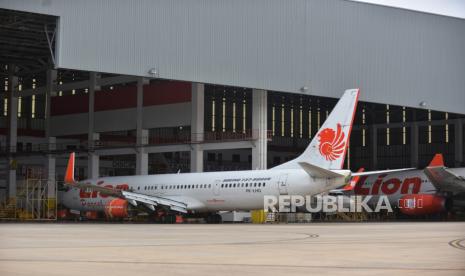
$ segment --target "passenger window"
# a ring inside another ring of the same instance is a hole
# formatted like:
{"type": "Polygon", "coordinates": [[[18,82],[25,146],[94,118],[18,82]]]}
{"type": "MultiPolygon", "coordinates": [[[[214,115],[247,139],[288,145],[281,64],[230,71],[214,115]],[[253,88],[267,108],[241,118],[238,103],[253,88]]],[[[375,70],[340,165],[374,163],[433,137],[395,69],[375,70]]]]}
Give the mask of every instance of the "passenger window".
{"type": "Polygon", "coordinates": [[[209,183],[208,188],[211,188],[211,184],[210,185],[209,183]]]}
{"type": "Polygon", "coordinates": [[[263,187],[265,187],[265,184],[267,183],[263,183],[263,187]]]}
{"type": "Polygon", "coordinates": [[[258,187],[261,187],[261,183],[258,183],[258,187]]]}
{"type": "Polygon", "coordinates": [[[248,187],[248,183],[244,184],[247,186],[245,187],[248,187]]]}
{"type": "Polygon", "coordinates": [[[254,187],[258,186],[257,185],[257,183],[254,183],[254,187]]]}
{"type": "Polygon", "coordinates": [[[234,189],[236,186],[236,184],[233,184],[234,189]]]}

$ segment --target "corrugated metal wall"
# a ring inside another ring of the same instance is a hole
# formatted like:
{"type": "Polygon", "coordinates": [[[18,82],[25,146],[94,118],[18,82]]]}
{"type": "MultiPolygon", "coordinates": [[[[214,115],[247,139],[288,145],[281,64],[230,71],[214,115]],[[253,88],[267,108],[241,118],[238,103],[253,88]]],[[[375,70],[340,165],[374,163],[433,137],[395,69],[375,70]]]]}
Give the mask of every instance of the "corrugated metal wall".
{"type": "Polygon", "coordinates": [[[461,113],[465,114],[465,20],[342,0],[191,0],[99,1],[21,0],[0,0],[0,7],[52,14],[60,16],[59,56],[58,66],[62,68],[146,76],[150,68],[156,68],[160,78],[183,80],[299,93],[302,86],[307,86],[309,94],[338,97],[345,88],[362,87],[362,100],[366,101],[418,107],[420,102],[425,101],[430,109],[461,113]]]}

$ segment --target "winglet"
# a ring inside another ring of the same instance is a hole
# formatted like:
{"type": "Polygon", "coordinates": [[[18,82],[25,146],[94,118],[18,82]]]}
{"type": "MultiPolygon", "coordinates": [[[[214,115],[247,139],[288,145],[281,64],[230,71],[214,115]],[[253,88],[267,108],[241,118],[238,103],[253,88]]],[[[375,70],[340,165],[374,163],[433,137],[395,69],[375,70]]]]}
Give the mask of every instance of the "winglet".
{"type": "Polygon", "coordinates": [[[439,153],[435,155],[428,166],[429,167],[443,167],[444,165],[443,155],[440,153],[439,153]]]}
{"type": "MultiPolygon", "coordinates": [[[[354,189],[356,184],[359,182],[360,178],[360,176],[358,175],[354,176],[353,176],[347,185],[343,187],[344,192],[345,191],[349,191],[354,189]]],[[[364,172],[365,169],[362,167],[357,171],[358,173],[363,172],[364,172]]]]}
{"type": "Polygon", "coordinates": [[[73,151],[70,155],[67,166],[64,180],[65,184],[72,184],[76,183],[75,179],[74,178],[75,157],[75,153],[73,151]]]}

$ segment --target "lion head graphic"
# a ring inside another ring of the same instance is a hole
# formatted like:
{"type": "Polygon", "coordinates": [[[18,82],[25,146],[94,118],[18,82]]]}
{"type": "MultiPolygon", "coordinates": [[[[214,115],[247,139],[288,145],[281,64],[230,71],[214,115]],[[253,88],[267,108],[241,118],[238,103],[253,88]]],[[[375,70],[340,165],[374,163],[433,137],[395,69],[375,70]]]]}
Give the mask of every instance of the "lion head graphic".
{"type": "Polygon", "coordinates": [[[337,159],[341,156],[344,151],[344,148],[346,143],[344,140],[345,135],[342,130],[342,126],[338,122],[336,131],[331,128],[326,128],[321,131],[318,135],[320,144],[319,145],[319,152],[325,159],[329,161],[333,161],[337,159]]]}

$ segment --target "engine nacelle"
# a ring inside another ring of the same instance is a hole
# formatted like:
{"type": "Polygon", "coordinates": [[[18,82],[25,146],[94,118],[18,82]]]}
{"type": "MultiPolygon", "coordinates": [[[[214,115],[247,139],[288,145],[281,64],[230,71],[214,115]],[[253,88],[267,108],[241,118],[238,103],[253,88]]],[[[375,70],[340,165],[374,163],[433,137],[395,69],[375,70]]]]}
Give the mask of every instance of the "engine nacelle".
{"type": "Polygon", "coordinates": [[[112,200],[105,205],[105,214],[110,218],[124,218],[128,216],[128,204],[127,200],[126,200],[118,198],[112,200]]]}
{"type": "Polygon", "coordinates": [[[398,206],[400,210],[403,214],[415,216],[422,215],[436,214],[442,212],[446,210],[446,200],[444,197],[431,194],[410,194],[402,197],[399,201],[399,206],[398,206]]]}

